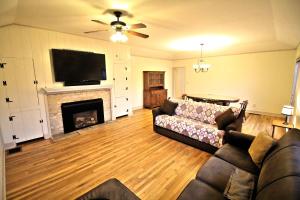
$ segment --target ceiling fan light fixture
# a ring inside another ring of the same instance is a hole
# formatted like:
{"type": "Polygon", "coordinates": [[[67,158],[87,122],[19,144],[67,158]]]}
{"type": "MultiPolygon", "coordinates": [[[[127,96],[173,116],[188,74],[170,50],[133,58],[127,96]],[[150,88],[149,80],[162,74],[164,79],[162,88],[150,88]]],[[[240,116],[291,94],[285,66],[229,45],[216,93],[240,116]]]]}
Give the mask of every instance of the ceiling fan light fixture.
{"type": "Polygon", "coordinates": [[[128,41],[128,37],[121,31],[116,31],[111,37],[110,39],[114,42],[126,42],[128,41]]]}

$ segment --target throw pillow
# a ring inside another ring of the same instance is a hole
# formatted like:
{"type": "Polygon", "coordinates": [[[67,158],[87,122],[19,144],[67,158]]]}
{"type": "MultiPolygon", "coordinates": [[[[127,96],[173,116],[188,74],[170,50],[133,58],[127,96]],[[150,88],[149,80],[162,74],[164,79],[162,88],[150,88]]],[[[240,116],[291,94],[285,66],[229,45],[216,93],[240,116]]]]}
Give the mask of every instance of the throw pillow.
{"type": "Polygon", "coordinates": [[[248,151],[254,163],[259,167],[260,167],[264,158],[266,154],[270,149],[276,143],[274,139],[265,132],[261,132],[256,136],[251,144],[249,149],[248,151]]]}
{"type": "Polygon", "coordinates": [[[257,177],[254,175],[238,168],[236,168],[234,172],[231,175],[224,191],[224,195],[227,199],[234,200],[238,199],[239,200],[251,200],[252,198],[256,182],[257,177]]]}
{"type": "Polygon", "coordinates": [[[233,112],[231,108],[229,108],[229,109],[225,111],[216,117],[215,120],[217,124],[219,130],[224,130],[226,126],[233,122],[236,119],[233,112]]]}
{"type": "Polygon", "coordinates": [[[177,106],[178,106],[178,103],[173,102],[166,99],[163,104],[162,104],[160,108],[162,112],[169,115],[173,115],[177,106]]]}

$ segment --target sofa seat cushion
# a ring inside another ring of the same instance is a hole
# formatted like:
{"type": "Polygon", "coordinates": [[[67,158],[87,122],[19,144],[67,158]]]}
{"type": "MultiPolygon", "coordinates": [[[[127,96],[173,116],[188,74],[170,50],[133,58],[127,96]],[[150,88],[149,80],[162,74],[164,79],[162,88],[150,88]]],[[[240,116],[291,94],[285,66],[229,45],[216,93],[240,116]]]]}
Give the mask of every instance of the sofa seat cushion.
{"type": "Polygon", "coordinates": [[[248,152],[246,151],[229,144],[225,144],[224,146],[215,153],[215,156],[220,158],[234,165],[239,168],[244,170],[255,175],[258,175],[259,171],[258,167],[255,164],[252,160],[248,152]]]}
{"type": "Polygon", "coordinates": [[[215,200],[225,199],[222,193],[205,183],[201,181],[197,180],[193,179],[195,180],[190,181],[188,185],[185,188],[177,199],[180,200],[192,200],[201,199],[206,200],[204,199],[215,200]]]}
{"type": "Polygon", "coordinates": [[[196,179],[204,182],[208,184],[216,189],[220,192],[223,193],[225,189],[229,179],[231,175],[234,171],[236,168],[235,166],[217,157],[212,156],[201,168],[200,168],[196,176],[196,179]]]}
{"type": "Polygon", "coordinates": [[[160,115],[155,118],[155,125],[171,130],[180,134],[182,134],[199,141],[207,143],[218,148],[222,146],[222,142],[223,136],[225,132],[222,130],[218,130],[218,129],[215,125],[207,124],[201,122],[196,120],[190,119],[180,116],[176,115],[172,116],[166,115],[160,115]]]}
{"type": "Polygon", "coordinates": [[[239,108],[214,104],[201,102],[189,101],[179,101],[177,106],[175,110],[176,115],[177,115],[191,119],[197,120],[208,124],[216,124],[215,118],[222,113],[230,108],[231,108],[236,118],[238,117],[241,111],[241,109],[239,108]]]}

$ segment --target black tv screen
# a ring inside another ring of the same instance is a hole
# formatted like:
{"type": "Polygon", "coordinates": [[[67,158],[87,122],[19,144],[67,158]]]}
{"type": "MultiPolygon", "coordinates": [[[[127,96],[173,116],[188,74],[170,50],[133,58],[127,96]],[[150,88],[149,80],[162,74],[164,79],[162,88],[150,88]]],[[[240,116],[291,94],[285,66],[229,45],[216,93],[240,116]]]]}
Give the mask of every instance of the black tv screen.
{"type": "Polygon", "coordinates": [[[106,80],[106,69],[105,56],[104,54],[100,54],[88,52],[84,52],[71,50],[56,49],[52,49],[52,60],[54,71],[55,81],[60,82],[83,82],[87,81],[106,80]]]}

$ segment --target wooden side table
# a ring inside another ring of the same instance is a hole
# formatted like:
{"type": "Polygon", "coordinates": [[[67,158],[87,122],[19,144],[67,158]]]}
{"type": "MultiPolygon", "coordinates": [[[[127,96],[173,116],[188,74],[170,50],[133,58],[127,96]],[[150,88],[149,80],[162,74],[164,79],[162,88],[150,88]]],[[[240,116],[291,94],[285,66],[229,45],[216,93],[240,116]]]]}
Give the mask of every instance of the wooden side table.
{"type": "Polygon", "coordinates": [[[272,137],[274,137],[274,135],[275,127],[286,128],[290,129],[295,127],[293,125],[292,123],[284,124],[284,120],[273,120],[272,123],[273,130],[272,131],[272,137]]]}

